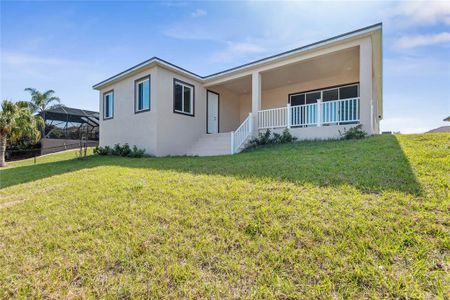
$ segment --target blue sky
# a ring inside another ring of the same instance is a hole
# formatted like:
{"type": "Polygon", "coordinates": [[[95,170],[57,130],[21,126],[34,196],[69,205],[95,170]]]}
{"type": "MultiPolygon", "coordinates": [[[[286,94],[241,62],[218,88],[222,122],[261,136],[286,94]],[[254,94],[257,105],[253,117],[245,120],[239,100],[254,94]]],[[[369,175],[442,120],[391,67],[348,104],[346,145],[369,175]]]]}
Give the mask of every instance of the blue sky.
{"type": "Polygon", "coordinates": [[[29,95],[22,90],[27,87],[34,87],[41,90],[54,89],[65,105],[94,110],[98,110],[98,93],[91,88],[93,84],[155,55],[201,75],[205,75],[376,23],[383,22],[384,112],[384,119],[381,123],[382,130],[395,130],[404,133],[421,132],[447,124],[441,120],[450,114],[450,1],[431,2],[342,2],[271,2],[249,1],[220,2],[78,1],[74,2],[64,1],[1,1],[1,77],[0,95],[2,99],[29,100],[29,95]]]}

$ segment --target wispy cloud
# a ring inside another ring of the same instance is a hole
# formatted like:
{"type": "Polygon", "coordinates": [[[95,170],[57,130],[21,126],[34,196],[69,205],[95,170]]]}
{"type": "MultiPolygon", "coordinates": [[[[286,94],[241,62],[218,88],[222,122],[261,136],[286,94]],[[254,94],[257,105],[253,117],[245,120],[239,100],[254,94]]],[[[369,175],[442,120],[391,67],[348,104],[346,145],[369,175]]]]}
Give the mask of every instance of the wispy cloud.
{"type": "Polygon", "coordinates": [[[397,80],[400,80],[400,78],[409,78],[413,76],[419,77],[423,77],[424,75],[431,76],[448,77],[450,80],[450,73],[447,71],[450,67],[450,61],[440,58],[442,57],[431,56],[421,57],[405,55],[397,56],[384,58],[384,74],[391,76],[397,76],[397,80]]]}
{"type": "Polygon", "coordinates": [[[191,13],[191,16],[195,18],[205,16],[207,15],[207,12],[205,10],[201,9],[197,9],[191,13]]]}
{"type": "Polygon", "coordinates": [[[187,26],[183,24],[172,25],[168,27],[161,32],[168,37],[181,40],[215,40],[216,38],[210,30],[209,32],[206,28],[202,27],[187,26]]]}
{"type": "Polygon", "coordinates": [[[450,1],[411,1],[409,2],[405,2],[400,4],[395,11],[395,15],[402,17],[406,17],[403,20],[411,25],[432,25],[440,23],[450,25],[450,1]]]}
{"type": "Polygon", "coordinates": [[[41,56],[32,55],[23,53],[7,52],[2,52],[2,64],[5,64],[13,66],[37,65],[49,65],[56,66],[67,65],[73,63],[73,61],[65,59],[45,57],[41,56]]]}
{"type": "Polygon", "coordinates": [[[211,59],[212,61],[221,62],[230,62],[235,60],[246,56],[252,54],[262,53],[266,51],[265,48],[257,44],[249,42],[234,42],[228,41],[225,49],[212,54],[211,59]]]}
{"type": "Polygon", "coordinates": [[[395,43],[395,47],[400,48],[412,48],[422,46],[428,46],[432,45],[450,43],[450,32],[443,32],[439,33],[433,34],[428,34],[408,35],[400,37],[395,43]]]}

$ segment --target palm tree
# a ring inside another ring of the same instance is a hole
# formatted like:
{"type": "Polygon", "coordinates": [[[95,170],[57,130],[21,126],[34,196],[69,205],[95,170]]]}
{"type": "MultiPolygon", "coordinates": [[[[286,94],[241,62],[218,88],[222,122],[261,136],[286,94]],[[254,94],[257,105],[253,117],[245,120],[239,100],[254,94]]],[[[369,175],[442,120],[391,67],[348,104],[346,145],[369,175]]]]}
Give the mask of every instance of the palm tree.
{"type": "Polygon", "coordinates": [[[31,96],[31,101],[29,102],[30,108],[32,113],[45,113],[45,110],[54,108],[62,106],[60,103],[60,98],[55,96],[54,97],[55,91],[53,90],[47,90],[47,91],[43,93],[33,88],[27,88],[24,90],[30,92],[31,96]]]}
{"type": "Polygon", "coordinates": [[[3,100],[1,104],[0,119],[0,167],[6,166],[5,158],[6,146],[8,141],[11,142],[17,141],[18,139],[26,137],[35,142],[39,141],[40,137],[40,133],[37,126],[42,126],[43,122],[42,118],[39,116],[34,116],[29,108],[29,104],[26,102],[20,102],[14,103],[8,100],[3,100]]]}
{"type": "Polygon", "coordinates": [[[42,135],[45,135],[45,110],[64,106],[60,102],[60,98],[55,96],[54,97],[55,91],[53,90],[48,90],[43,93],[34,88],[26,88],[23,90],[30,92],[31,96],[31,99],[28,104],[30,109],[33,114],[39,114],[43,116],[44,122],[41,128],[40,128],[42,135]]]}

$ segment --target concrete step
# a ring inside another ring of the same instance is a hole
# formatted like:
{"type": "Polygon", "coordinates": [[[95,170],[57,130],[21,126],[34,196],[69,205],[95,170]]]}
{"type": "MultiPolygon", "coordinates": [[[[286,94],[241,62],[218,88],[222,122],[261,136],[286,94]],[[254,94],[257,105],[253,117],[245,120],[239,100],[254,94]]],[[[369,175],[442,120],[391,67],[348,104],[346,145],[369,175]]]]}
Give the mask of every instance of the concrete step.
{"type": "Polygon", "coordinates": [[[190,155],[206,156],[223,155],[231,154],[231,133],[219,133],[217,134],[203,134],[191,148],[189,152],[190,155]]]}

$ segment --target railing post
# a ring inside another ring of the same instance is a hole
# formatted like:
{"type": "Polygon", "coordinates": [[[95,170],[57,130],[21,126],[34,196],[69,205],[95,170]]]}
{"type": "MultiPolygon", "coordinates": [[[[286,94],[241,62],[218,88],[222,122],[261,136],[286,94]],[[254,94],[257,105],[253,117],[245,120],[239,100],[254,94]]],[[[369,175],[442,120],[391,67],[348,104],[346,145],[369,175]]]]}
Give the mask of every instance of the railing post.
{"type": "Polygon", "coordinates": [[[321,110],[322,112],[322,99],[318,99],[317,102],[317,126],[320,127],[322,126],[322,121],[321,119],[322,115],[321,110]]]}
{"type": "Polygon", "coordinates": [[[337,125],[340,125],[341,119],[341,105],[342,101],[341,100],[337,100],[337,125]]]}
{"type": "Polygon", "coordinates": [[[289,102],[287,105],[287,128],[290,129],[291,127],[291,108],[290,110],[291,106],[289,102]]]}
{"type": "Polygon", "coordinates": [[[231,154],[234,154],[234,131],[231,131],[231,154]]]}
{"type": "Polygon", "coordinates": [[[253,121],[253,116],[252,112],[250,112],[248,117],[249,119],[249,130],[251,134],[252,134],[254,130],[253,123],[254,119],[253,121]]]}

